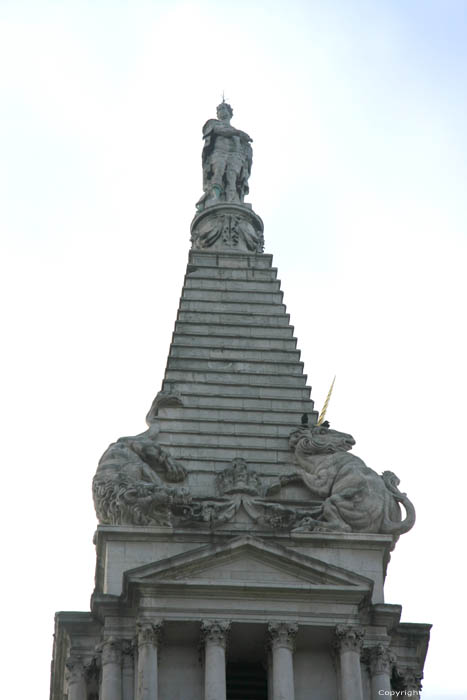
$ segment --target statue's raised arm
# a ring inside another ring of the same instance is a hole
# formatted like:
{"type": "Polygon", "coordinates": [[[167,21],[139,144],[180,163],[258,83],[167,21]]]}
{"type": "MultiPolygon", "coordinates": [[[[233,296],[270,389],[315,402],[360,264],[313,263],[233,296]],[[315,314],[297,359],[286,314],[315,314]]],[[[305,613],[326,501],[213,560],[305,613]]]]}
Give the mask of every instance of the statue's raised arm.
{"type": "Polygon", "coordinates": [[[197,205],[199,212],[210,206],[223,202],[242,204],[245,196],[249,191],[248,182],[252,164],[252,158],[251,137],[246,133],[233,127],[230,123],[233,113],[231,106],[223,101],[217,108],[217,119],[211,119],[206,122],[203,128],[204,147],[202,152],[203,184],[204,193],[197,205]]]}

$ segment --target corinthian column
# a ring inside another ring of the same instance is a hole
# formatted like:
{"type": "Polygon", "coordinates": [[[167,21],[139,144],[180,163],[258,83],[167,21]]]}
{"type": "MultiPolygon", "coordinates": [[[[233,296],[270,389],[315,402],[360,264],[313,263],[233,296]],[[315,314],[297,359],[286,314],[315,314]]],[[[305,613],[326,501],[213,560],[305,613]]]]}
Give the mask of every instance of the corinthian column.
{"type": "Polygon", "coordinates": [[[395,656],[386,645],[378,644],[368,650],[368,657],[371,680],[371,700],[379,700],[384,696],[390,697],[391,685],[391,678],[392,668],[395,662],[395,656]]]}
{"type": "Polygon", "coordinates": [[[228,633],[230,629],[230,621],[226,620],[203,620],[201,626],[201,632],[205,650],[205,691],[204,700],[226,700],[226,668],[225,652],[228,633]]]}
{"type": "Polygon", "coordinates": [[[423,674],[415,669],[410,667],[406,667],[402,669],[397,669],[397,677],[402,690],[407,691],[411,691],[413,697],[420,696],[422,687],[421,681],[423,677],[423,674]]]}
{"type": "Polygon", "coordinates": [[[81,657],[74,655],[70,655],[66,662],[66,670],[65,674],[68,691],[68,700],[87,700],[87,692],[84,666],[81,657]]]}
{"type": "Polygon", "coordinates": [[[363,643],[364,632],[363,628],[341,625],[336,626],[336,646],[338,650],[340,659],[341,700],[363,700],[363,696],[360,661],[360,656],[363,643]]]}
{"type": "Polygon", "coordinates": [[[126,640],[123,642],[122,653],[123,653],[122,660],[122,690],[123,700],[134,700],[134,644],[133,640],[126,640]]]}
{"type": "Polygon", "coordinates": [[[272,657],[272,700],[294,700],[294,682],[293,655],[295,638],[298,630],[298,625],[294,623],[275,622],[268,625],[268,631],[272,657]]]}
{"type": "Polygon", "coordinates": [[[158,696],[158,648],[163,624],[162,620],[154,621],[140,620],[137,625],[138,664],[137,679],[137,700],[157,700],[158,696]]]}
{"type": "Polygon", "coordinates": [[[121,641],[111,636],[104,639],[100,647],[102,653],[101,662],[102,671],[101,672],[101,700],[122,700],[122,670],[121,666],[122,660],[122,656],[121,641]]]}

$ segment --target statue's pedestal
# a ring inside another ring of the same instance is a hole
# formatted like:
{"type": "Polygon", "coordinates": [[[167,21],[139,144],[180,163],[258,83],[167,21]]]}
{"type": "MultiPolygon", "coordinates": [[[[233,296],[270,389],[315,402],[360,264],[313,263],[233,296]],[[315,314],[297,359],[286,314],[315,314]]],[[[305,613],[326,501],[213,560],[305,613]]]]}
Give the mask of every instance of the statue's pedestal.
{"type": "Polygon", "coordinates": [[[195,216],[191,225],[191,240],[193,249],[200,249],[219,250],[233,252],[262,253],[264,248],[263,223],[260,217],[251,209],[251,205],[243,204],[221,203],[206,208],[195,216]]]}

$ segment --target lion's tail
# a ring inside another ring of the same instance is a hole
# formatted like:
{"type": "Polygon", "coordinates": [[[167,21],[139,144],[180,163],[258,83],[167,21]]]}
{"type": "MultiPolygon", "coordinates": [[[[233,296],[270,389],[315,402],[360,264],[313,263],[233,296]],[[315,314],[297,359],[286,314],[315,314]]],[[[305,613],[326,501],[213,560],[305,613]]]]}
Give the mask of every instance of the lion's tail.
{"type": "Polygon", "coordinates": [[[390,534],[399,535],[408,532],[414,525],[416,518],[415,509],[412,503],[409,499],[406,494],[401,492],[398,487],[400,481],[396,475],[389,471],[384,471],[382,477],[385,485],[388,492],[384,512],[383,521],[381,527],[381,532],[385,534],[390,534]],[[402,504],[406,512],[406,516],[404,520],[398,522],[391,519],[389,513],[392,497],[398,502],[402,504]]]}

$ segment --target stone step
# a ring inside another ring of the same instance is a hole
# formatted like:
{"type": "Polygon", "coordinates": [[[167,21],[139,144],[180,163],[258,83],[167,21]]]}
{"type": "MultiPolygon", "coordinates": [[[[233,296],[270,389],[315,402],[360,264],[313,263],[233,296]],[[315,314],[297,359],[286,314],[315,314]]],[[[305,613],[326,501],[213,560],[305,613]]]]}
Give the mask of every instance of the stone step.
{"type": "Polygon", "coordinates": [[[220,268],[240,268],[244,267],[249,268],[271,268],[273,258],[271,254],[250,254],[232,253],[213,251],[207,251],[191,250],[189,254],[189,265],[193,265],[210,266],[214,265],[220,268]]]}
{"type": "Polygon", "coordinates": [[[182,395],[221,397],[234,397],[245,400],[249,398],[261,399],[284,400],[305,401],[309,398],[311,389],[308,387],[298,388],[273,385],[265,387],[260,385],[253,386],[249,384],[242,385],[231,383],[212,382],[207,380],[202,382],[198,381],[184,381],[181,379],[177,381],[172,377],[165,377],[163,384],[163,390],[176,390],[182,395]]]}
{"type": "Polygon", "coordinates": [[[193,357],[174,357],[171,352],[168,360],[167,369],[191,371],[189,370],[197,370],[205,372],[210,372],[225,371],[231,373],[250,373],[262,375],[280,376],[284,375],[303,376],[303,363],[298,361],[294,362],[267,362],[261,359],[252,360],[248,360],[221,358],[216,359],[193,357]]]}
{"type": "Polygon", "coordinates": [[[228,279],[204,279],[200,277],[194,278],[189,276],[185,278],[185,290],[189,290],[221,291],[226,290],[234,292],[247,292],[271,294],[275,294],[280,293],[280,280],[257,280],[253,281],[228,279]]]}
{"type": "Polygon", "coordinates": [[[313,403],[305,408],[301,401],[299,406],[294,410],[277,409],[274,411],[270,409],[260,410],[227,408],[221,407],[199,407],[195,408],[183,406],[179,407],[159,407],[158,418],[162,426],[162,421],[191,421],[214,422],[220,424],[233,422],[237,424],[250,423],[256,426],[268,426],[277,427],[286,426],[290,429],[301,425],[301,417],[304,412],[308,413],[310,422],[312,421],[313,403]]]}
{"type": "Polygon", "coordinates": [[[184,311],[198,314],[204,312],[212,314],[223,314],[258,315],[277,318],[278,316],[282,317],[286,314],[286,309],[285,305],[278,303],[252,303],[246,294],[243,302],[215,300],[203,301],[186,299],[184,295],[180,301],[179,314],[184,311]]]}
{"type": "Polygon", "coordinates": [[[210,462],[215,460],[230,461],[236,458],[243,458],[249,463],[263,463],[271,465],[276,465],[277,463],[288,464],[293,464],[293,455],[287,447],[283,449],[273,449],[257,448],[250,446],[245,448],[240,439],[236,442],[232,440],[231,444],[221,446],[195,445],[189,442],[185,445],[175,444],[171,441],[171,436],[161,436],[159,440],[160,446],[166,449],[173,458],[183,460],[187,459],[201,462],[205,461],[210,462]]]}
{"type": "Polygon", "coordinates": [[[210,302],[223,303],[235,303],[244,305],[247,304],[271,304],[282,305],[283,292],[260,292],[256,290],[231,290],[224,287],[223,289],[213,290],[209,290],[196,288],[184,289],[182,299],[186,301],[202,303],[210,302]]]}
{"type": "Polygon", "coordinates": [[[177,330],[173,335],[172,344],[173,348],[180,346],[195,346],[201,348],[217,348],[223,351],[228,351],[232,349],[244,351],[252,350],[262,352],[281,351],[288,352],[301,352],[296,349],[297,340],[293,337],[281,338],[272,338],[259,336],[255,337],[240,337],[222,334],[218,335],[203,335],[199,333],[190,333],[186,331],[177,330]]]}
{"type": "Polygon", "coordinates": [[[230,313],[224,312],[192,311],[178,310],[177,321],[192,323],[208,324],[210,326],[216,326],[216,324],[224,325],[267,327],[273,326],[275,328],[289,327],[290,318],[288,314],[278,315],[273,314],[269,315],[257,313],[240,313],[234,312],[230,313]]]}
{"type": "Polygon", "coordinates": [[[253,269],[249,268],[237,269],[233,268],[229,269],[216,267],[200,266],[198,267],[189,265],[187,269],[187,274],[186,279],[196,279],[201,278],[206,280],[211,279],[236,280],[255,281],[266,281],[270,282],[277,280],[277,269],[273,268],[267,269],[253,269]]]}
{"type": "Polygon", "coordinates": [[[300,417],[298,416],[298,421],[296,420],[291,424],[286,423],[278,424],[272,424],[251,420],[247,422],[230,420],[218,421],[213,420],[203,421],[200,417],[192,419],[166,419],[159,417],[158,423],[161,432],[174,433],[188,435],[192,434],[199,435],[216,435],[255,436],[260,435],[266,437],[275,437],[287,440],[292,431],[300,427],[300,417]]]}
{"type": "Polygon", "coordinates": [[[224,316],[224,322],[213,323],[203,319],[198,318],[194,321],[190,321],[185,318],[177,320],[175,324],[175,333],[179,333],[205,336],[221,336],[225,339],[231,335],[238,339],[253,338],[262,338],[270,340],[277,339],[293,339],[293,326],[288,325],[274,326],[263,325],[258,322],[254,325],[243,325],[240,323],[232,321],[224,316]]]}
{"type": "Polygon", "coordinates": [[[296,350],[285,351],[266,349],[225,348],[204,346],[200,347],[193,345],[172,344],[170,351],[170,357],[177,358],[196,358],[214,360],[222,360],[230,362],[238,360],[253,361],[264,361],[278,363],[296,363],[300,362],[300,351],[296,350]]]}
{"type": "Polygon", "coordinates": [[[227,434],[215,433],[181,432],[165,432],[161,431],[158,436],[158,443],[163,444],[169,444],[173,446],[179,446],[197,448],[234,448],[270,450],[278,450],[284,452],[289,452],[288,435],[279,436],[257,435],[242,433],[233,433],[227,434]]]}
{"type": "MultiPolygon", "coordinates": [[[[201,408],[235,410],[255,410],[274,413],[286,410],[295,411],[301,414],[306,413],[310,414],[313,409],[313,403],[309,397],[311,388],[306,387],[307,395],[299,397],[287,395],[278,395],[258,396],[257,390],[248,396],[238,396],[238,390],[227,393],[223,390],[214,395],[203,391],[199,391],[199,385],[193,385],[190,393],[181,394],[184,407],[196,409],[201,408]]],[[[168,383],[164,383],[162,388],[180,390],[180,385],[173,386],[168,383]]],[[[291,394],[290,390],[286,390],[285,394],[291,394]]]]}
{"type": "MultiPolygon", "coordinates": [[[[217,385],[221,387],[225,384],[240,387],[246,386],[257,390],[272,387],[303,388],[306,384],[307,376],[302,374],[289,376],[289,374],[260,374],[252,372],[224,369],[199,371],[187,369],[173,369],[168,367],[166,371],[165,378],[166,382],[178,382],[205,383],[217,385]]],[[[239,396],[243,393],[241,389],[238,389],[239,396]]]]}

